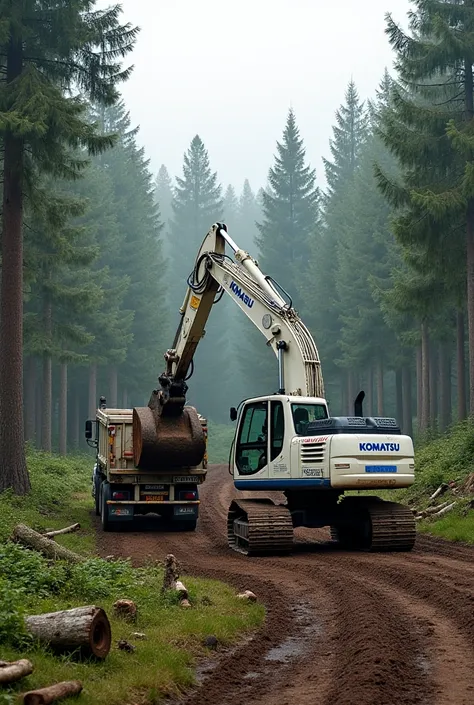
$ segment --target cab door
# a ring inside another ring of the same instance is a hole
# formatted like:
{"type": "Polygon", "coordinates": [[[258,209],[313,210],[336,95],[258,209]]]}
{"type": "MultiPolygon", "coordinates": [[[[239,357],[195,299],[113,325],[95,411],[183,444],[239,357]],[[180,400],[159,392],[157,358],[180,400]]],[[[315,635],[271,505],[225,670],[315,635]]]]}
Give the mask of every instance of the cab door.
{"type": "Polygon", "coordinates": [[[234,477],[239,478],[251,476],[268,477],[269,440],[268,425],[268,401],[254,401],[245,405],[241,413],[239,425],[236,435],[236,442],[233,452],[234,464],[234,477]]]}
{"type": "Polygon", "coordinates": [[[276,478],[291,478],[291,467],[289,454],[290,450],[288,444],[285,445],[285,411],[283,402],[280,400],[270,400],[269,418],[270,434],[269,477],[273,479],[276,478]]]}

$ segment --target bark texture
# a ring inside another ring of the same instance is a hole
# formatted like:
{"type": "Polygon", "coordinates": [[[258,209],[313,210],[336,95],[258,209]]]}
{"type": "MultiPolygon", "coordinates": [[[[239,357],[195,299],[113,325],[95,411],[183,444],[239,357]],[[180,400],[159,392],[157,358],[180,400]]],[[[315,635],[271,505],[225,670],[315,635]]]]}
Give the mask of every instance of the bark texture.
{"type": "Polygon", "coordinates": [[[33,664],[28,660],[23,659],[13,662],[0,662],[0,684],[4,685],[7,684],[12,683],[25,677],[33,672],[33,664]]]}
{"type": "Polygon", "coordinates": [[[48,644],[58,650],[70,651],[78,648],[86,655],[92,655],[103,660],[108,655],[111,645],[111,627],[107,616],[102,608],[94,606],[85,606],[62,611],[30,616],[25,619],[27,631],[34,636],[42,643],[48,644]]]}
{"type": "Polygon", "coordinates": [[[73,563],[85,562],[85,558],[59,545],[54,541],[40,534],[22,523],[15,527],[13,534],[13,539],[40,552],[48,558],[55,560],[60,559],[73,563]]]}
{"type": "Polygon", "coordinates": [[[77,695],[81,692],[83,687],[81,681],[64,681],[48,687],[24,693],[23,700],[24,705],[49,705],[54,702],[61,699],[72,696],[77,695]]]}

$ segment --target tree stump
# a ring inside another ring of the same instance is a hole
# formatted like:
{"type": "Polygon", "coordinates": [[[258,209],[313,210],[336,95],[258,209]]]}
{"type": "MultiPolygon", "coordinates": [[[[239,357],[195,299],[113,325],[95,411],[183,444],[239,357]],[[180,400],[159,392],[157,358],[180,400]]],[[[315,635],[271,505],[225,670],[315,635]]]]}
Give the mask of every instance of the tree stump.
{"type": "Polygon", "coordinates": [[[177,560],[174,555],[168,554],[165,559],[165,570],[163,582],[162,592],[166,592],[167,590],[174,589],[176,582],[179,577],[179,565],[177,560]]]}
{"type": "Polygon", "coordinates": [[[69,650],[79,649],[85,655],[91,655],[103,660],[109,653],[111,646],[111,630],[109,621],[106,614],[102,608],[94,606],[86,606],[58,612],[30,616],[25,619],[27,631],[43,643],[47,643],[56,650],[69,650]]]}
{"type": "Polygon", "coordinates": [[[8,662],[0,661],[0,684],[6,684],[14,682],[32,673],[33,669],[33,664],[28,660],[23,659],[13,662],[8,662]]]}
{"type": "Polygon", "coordinates": [[[125,619],[125,620],[133,623],[137,621],[137,607],[135,603],[131,600],[127,599],[122,599],[115,602],[113,606],[115,614],[117,617],[125,619]]]}
{"type": "Polygon", "coordinates": [[[64,681],[48,687],[24,693],[23,700],[24,705],[49,705],[57,700],[79,694],[82,690],[83,687],[81,681],[64,681]]]}
{"type": "Polygon", "coordinates": [[[24,524],[20,524],[15,527],[13,534],[13,540],[20,542],[33,549],[40,552],[48,558],[55,560],[60,559],[73,563],[83,562],[87,559],[59,545],[55,541],[40,534],[24,524]]]}

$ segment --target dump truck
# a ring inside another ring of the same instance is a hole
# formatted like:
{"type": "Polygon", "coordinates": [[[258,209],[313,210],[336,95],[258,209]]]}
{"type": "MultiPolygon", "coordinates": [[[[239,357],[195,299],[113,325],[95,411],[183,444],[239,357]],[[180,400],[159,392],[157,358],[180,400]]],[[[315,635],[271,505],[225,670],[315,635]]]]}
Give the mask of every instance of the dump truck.
{"type": "Polygon", "coordinates": [[[199,487],[205,481],[207,469],[207,420],[192,407],[185,407],[185,421],[194,426],[194,436],[198,438],[198,452],[192,457],[185,458],[185,464],[165,463],[151,460],[145,468],[138,468],[135,463],[133,423],[133,409],[107,408],[105,398],[101,397],[95,420],[87,420],[85,434],[88,444],[96,449],[96,460],[92,477],[92,495],[95,501],[95,515],[100,516],[103,531],[117,530],[123,525],[131,525],[139,516],[160,519],[160,524],[170,529],[192,531],[196,529],[199,510],[199,487]]]}

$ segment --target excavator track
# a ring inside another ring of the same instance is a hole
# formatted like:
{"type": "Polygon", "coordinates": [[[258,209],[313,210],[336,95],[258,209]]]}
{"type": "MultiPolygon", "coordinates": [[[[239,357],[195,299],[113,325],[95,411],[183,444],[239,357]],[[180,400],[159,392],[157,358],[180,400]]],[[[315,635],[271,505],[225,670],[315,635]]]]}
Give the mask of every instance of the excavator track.
{"type": "Polygon", "coordinates": [[[279,555],[291,553],[293,543],[293,526],[291,514],[285,506],[274,504],[270,499],[255,499],[253,500],[234,500],[229,508],[227,524],[228,534],[228,544],[234,550],[248,556],[260,555],[279,555]]]}
{"type": "Polygon", "coordinates": [[[397,551],[409,551],[414,547],[416,536],[416,528],[414,516],[410,509],[400,504],[381,500],[376,497],[346,497],[340,504],[340,522],[335,526],[331,527],[331,536],[339,542],[344,548],[374,552],[397,551]]]}

